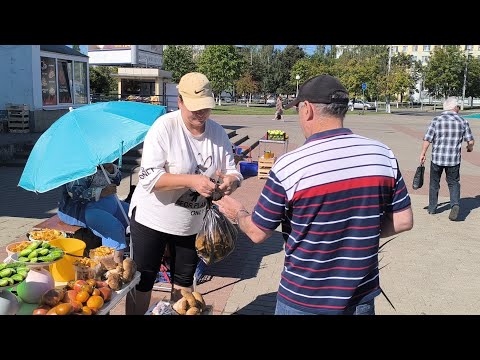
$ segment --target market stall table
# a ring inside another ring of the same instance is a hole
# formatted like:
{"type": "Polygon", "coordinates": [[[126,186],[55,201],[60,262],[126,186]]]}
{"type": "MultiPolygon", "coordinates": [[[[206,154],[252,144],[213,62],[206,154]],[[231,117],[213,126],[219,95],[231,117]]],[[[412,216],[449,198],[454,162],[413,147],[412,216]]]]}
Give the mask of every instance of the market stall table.
{"type": "MultiPolygon", "coordinates": [[[[107,315],[113,308],[117,306],[122,299],[140,282],[140,277],[141,273],[137,271],[135,275],[131,281],[127,284],[123,285],[122,289],[112,292],[112,297],[110,301],[105,303],[103,307],[98,311],[96,315],[107,315]]],[[[24,303],[19,297],[20,308],[16,314],[19,315],[32,315],[33,310],[39,306],[39,304],[32,304],[24,303]]],[[[64,282],[54,284],[57,286],[62,286],[67,284],[64,282]]]]}
{"type": "Polygon", "coordinates": [[[288,142],[289,142],[288,138],[284,140],[273,140],[267,139],[267,136],[265,136],[260,139],[259,140],[259,150],[261,155],[262,153],[262,143],[264,147],[264,150],[266,150],[267,146],[267,144],[275,143],[278,144],[283,144],[284,146],[284,152],[285,154],[288,150],[288,142]]]}

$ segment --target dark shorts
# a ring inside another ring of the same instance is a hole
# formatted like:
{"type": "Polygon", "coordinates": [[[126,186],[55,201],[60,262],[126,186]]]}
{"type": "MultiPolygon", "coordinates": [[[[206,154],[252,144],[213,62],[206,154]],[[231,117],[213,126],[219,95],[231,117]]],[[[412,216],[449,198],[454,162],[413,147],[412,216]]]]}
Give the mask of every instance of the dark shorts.
{"type": "Polygon", "coordinates": [[[139,284],[135,287],[137,291],[148,292],[152,289],[159,271],[167,243],[171,254],[170,270],[173,275],[174,284],[185,287],[192,286],[195,272],[199,259],[196,252],[195,245],[196,235],[184,236],[173,235],[154,230],[135,221],[135,209],[133,209],[130,227],[130,233],[133,250],[133,258],[137,265],[138,271],[142,272],[139,284]]]}

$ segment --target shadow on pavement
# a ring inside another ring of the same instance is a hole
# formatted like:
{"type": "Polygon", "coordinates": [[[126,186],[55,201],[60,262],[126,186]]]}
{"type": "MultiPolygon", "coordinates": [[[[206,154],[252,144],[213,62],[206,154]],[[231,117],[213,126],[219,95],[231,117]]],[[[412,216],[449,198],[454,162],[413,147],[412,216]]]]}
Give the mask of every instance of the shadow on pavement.
{"type": "Polygon", "coordinates": [[[230,125],[223,125],[222,124],[223,128],[231,130],[236,130],[244,128],[246,128],[246,126],[242,126],[230,125]]]}
{"type": "Polygon", "coordinates": [[[204,273],[213,277],[238,278],[243,280],[255,277],[261,267],[267,265],[262,265],[262,259],[266,256],[283,251],[284,240],[280,232],[276,232],[262,244],[254,244],[243,232],[239,232],[239,234],[234,251],[225,259],[206,268],[204,273]]]}
{"type": "MultiPolygon", "coordinates": [[[[460,198],[460,210],[456,221],[465,221],[471,212],[471,211],[475,209],[480,208],[480,194],[474,197],[460,198]]],[[[439,214],[450,211],[450,202],[448,201],[446,202],[442,202],[437,205],[436,214],[439,214]]],[[[425,206],[423,209],[427,210],[429,206],[425,206]]]]}
{"type": "Polygon", "coordinates": [[[460,200],[460,211],[458,216],[457,221],[463,221],[467,218],[471,211],[475,209],[480,208],[480,195],[478,195],[474,197],[462,198],[460,200]]]}
{"type": "Polygon", "coordinates": [[[265,294],[259,296],[253,301],[242,308],[233,313],[232,315],[274,315],[275,311],[276,303],[276,298],[277,294],[275,291],[271,293],[265,294]]]}
{"type": "Polygon", "coordinates": [[[0,170],[0,192],[1,196],[0,207],[0,217],[4,216],[26,218],[44,218],[53,216],[56,212],[60,195],[60,189],[55,189],[45,193],[37,194],[17,186],[24,168],[2,167],[0,170]]]}

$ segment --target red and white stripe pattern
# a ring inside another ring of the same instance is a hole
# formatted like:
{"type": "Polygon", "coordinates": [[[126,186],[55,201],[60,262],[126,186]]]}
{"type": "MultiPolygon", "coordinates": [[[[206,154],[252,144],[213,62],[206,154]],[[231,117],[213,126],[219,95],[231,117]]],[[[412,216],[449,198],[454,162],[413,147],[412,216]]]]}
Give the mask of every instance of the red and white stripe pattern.
{"type": "Polygon", "coordinates": [[[402,210],[410,206],[410,198],[393,153],[385,144],[353,134],[349,129],[341,128],[311,135],[303,146],[281,157],[273,166],[253,214],[253,221],[260,228],[273,231],[281,224],[285,242],[285,262],[278,294],[279,300],[300,310],[315,313],[341,313],[344,309],[369,300],[379,294],[378,253],[381,220],[384,214],[402,210]]]}

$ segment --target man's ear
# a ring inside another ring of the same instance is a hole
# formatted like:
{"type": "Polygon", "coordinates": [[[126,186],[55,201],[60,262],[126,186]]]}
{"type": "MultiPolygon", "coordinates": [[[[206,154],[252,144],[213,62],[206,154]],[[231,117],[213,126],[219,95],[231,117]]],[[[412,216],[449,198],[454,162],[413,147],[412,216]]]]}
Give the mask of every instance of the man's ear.
{"type": "Polygon", "coordinates": [[[310,102],[306,101],[304,101],[304,106],[302,106],[306,109],[303,111],[306,111],[306,121],[310,121],[314,119],[314,111],[315,111],[314,107],[310,102]]]}

